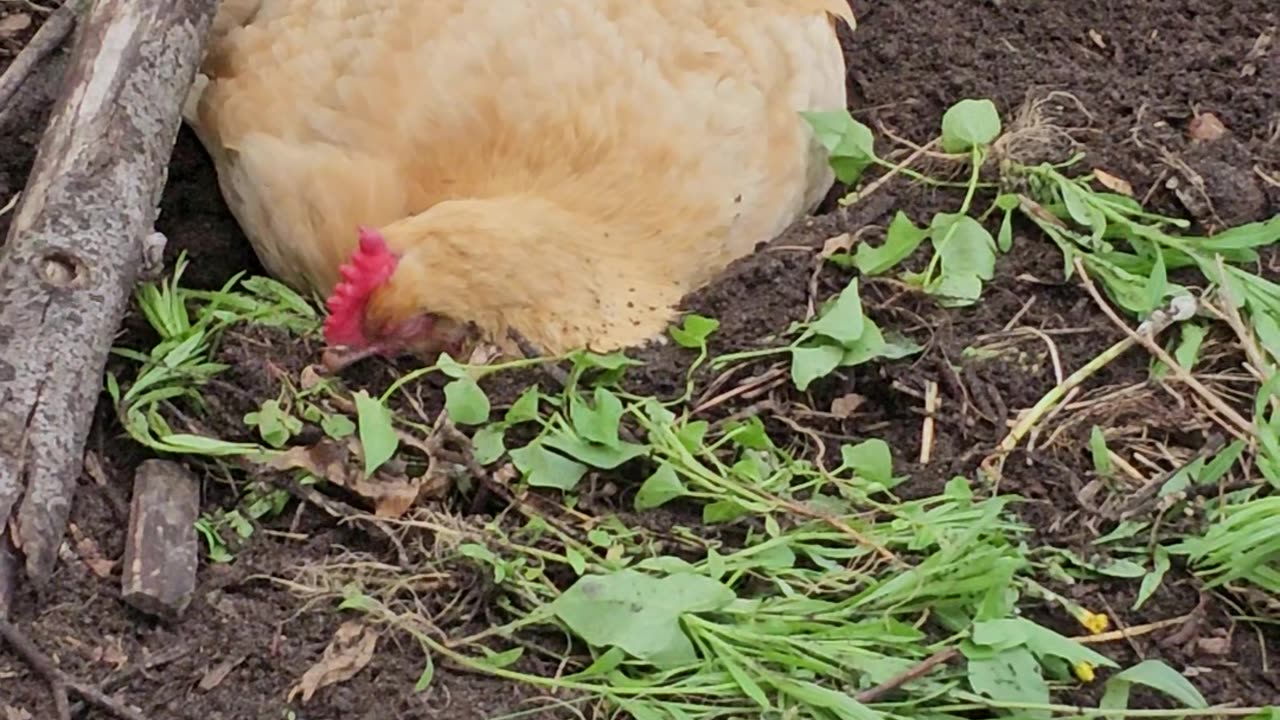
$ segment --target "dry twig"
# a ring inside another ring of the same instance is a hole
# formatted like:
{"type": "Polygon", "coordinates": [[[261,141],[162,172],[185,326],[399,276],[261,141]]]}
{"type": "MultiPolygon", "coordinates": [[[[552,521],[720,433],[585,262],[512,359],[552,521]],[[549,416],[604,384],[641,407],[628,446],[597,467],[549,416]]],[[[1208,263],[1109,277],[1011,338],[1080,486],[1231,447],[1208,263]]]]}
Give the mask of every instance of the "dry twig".
{"type": "Polygon", "coordinates": [[[921,465],[926,465],[930,462],[935,438],[935,414],[938,409],[938,383],[929,380],[926,386],[924,411],[925,415],[922,426],[921,448],[919,461],[921,465]]]}
{"type": "Polygon", "coordinates": [[[70,676],[59,668],[28,636],[7,620],[0,619],[0,636],[19,656],[49,683],[60,720],[71,720],[71,711],[67,691],[73,692],[89,703],[119,718],[126,720],[147,720],[142,714],[109,696],[97,688],[70,676]]]}
{"type": "Polygon", "coordinates": [[[78,14],[88,5],[88,0],[65,0],[62,6],[52,13],[9,66],[0,78],[0,108],[5,108],[32,72],[46,57],[58,49],[75,27],[78,14]]]}
{"type": "Polygon", "coordinates": [[[1255,434],[1255,429],[1252,423],[1244,418],[1217,395],[1207,388],[1184,368],[1149,335],[1137,332],[1121,319],[1100,294],[1080,259],[1076,257],[1075,266],[1087,291],[1099,307],[1116,326],[1126,334],[1128,340],[1141,345],[1166,365],[1177,379],[1185,384],[1215,410],[1236,426],[1227,428],[1234,435],[1250,443],[1255,434]]]}
{"type": "Polygon", "coordinates": [[[946,664],[959,657],[959,651],[952,646],[938,651],[918,664],[874,687],[868,689],[857,694],[854,698],[859,702],[865,704],[876,702],[891,692],[900,688],[908,683],[923,677],[937,667],[946,664]]]}

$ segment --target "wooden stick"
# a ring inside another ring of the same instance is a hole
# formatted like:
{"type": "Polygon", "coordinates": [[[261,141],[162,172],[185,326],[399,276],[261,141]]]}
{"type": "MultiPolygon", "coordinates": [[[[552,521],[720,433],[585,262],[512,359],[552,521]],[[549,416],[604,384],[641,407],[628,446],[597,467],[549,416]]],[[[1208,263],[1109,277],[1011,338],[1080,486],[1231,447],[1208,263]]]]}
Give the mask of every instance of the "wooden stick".
{"type": "Polygon", "coordinates": [[[198,479],[182,465],[168,460],[152,459],[140,464],[135,474],[130,516],[121,573],[122,600],[143,612],[171,621],[179,619],[186,609],[195,591],[198,562],[198,543],[196,525],[200,510],[200,484],[198,479]]]}
{"type": "Polygon", "coordinates": [[[919,462],[922,466],[928,464],[931,460],[936,430],[936,422],[935,417],[938,409],[939,393],[938,384],[934,381],[927,381],[926,388],[924,406],[925,415],[922,427],[922,435],[919,462]]]}
{"type": "Polygon", "coordinates": [[[45,58],[59,48],[75,26],[77,16],[87,4],[87,0],[67,0],[47,18],[40,28],[0,77],[0,108],[7,108],[10,101],[31,74],[45,58]]]}
{"type": "Polygon", "coordinates": [[[52,570],[65,527],[108,354],[144,260],[144,242],[151,235],[168,162],[180,123],[180,111],[196,71],[218,0],[97,0],[85,18],[64,79],[64,89],[37,153],[35,165],[15,215],[0,262],[0,532],[13,533],[30,579],[41,585],[52,570]]]}
{"type": "Polygon", "coordinates": [[[938,651],[916,665],[896,675],[876,686],[858,693],[854,698],[860,703],[867,704],[875,702],[881,699],[885,696],[909,683],[921,678],[937,667],[949,663],[960,655],[959,649],[953,647],[949,647],[938,651]]]}
{"type": "Polygon", "coordinates": [[[0,533],[0,620],[6,620],[9,616],[17,579],[17,568],[19,564],[19,560],[16,549],[12,546],[6,534],[0,533]]]}

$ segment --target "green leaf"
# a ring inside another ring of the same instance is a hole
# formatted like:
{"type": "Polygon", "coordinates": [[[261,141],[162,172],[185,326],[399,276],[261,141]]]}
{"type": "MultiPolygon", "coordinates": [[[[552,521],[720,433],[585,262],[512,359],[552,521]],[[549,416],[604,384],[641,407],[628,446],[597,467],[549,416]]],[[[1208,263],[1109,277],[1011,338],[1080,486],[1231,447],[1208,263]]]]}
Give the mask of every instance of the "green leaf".
{"type": "Polygon", "coordinates": [[[531,486],[555,488],[567,491],[573,489],[587,471],[586,466],[553,452],[542,445],[542,441],[537,440],[528,445],[509,453],[513,463],[521,472],[531,486]]]}
{"type": "Polygon", "coordinates": [[[1231,228],[1205,239],[1201,243],[1205,248],[1211,251],[1220,251],[1258,247],[1280,242],[1280,214],[1266,221],[1255,222],[1231,228]]]}
{"type": "Polygon", "coordinates": [[[1280,360],[1280,323],[1269,313],[1256,311],[1251,313],[1253,328],[1260,343],[1273,358],[1280,360]]]}
{"type": "MultiPolygon", "coordinates": [[[[1043,678],[1039,663],[1028,649],[1018,646],[999,652],[991,657],[968,660],[968,680],[973,691],[1001,702],[1024,704],[1048,704],[1050,699],[1048,686],[1043,678]]],[[[1024,711],[1022,717],[1046,718],[1049,714],[1024,711]]]]}
{"type": "Polygon", "coordinates": [[[1105,576],[1132,579],[1145,576],[1147,572],[1143,566],[1133,561],[1125,559],[1115,559],[1104,562],[1096,562],[1091,565],[1092,569],[1105,576]]]}
{"type": "Polygon", "coordinates": [[[522,393],[520,397],[513,403],[504,416],[504,422],[514,424],[536,420],[539,416],[538,408],[539,392],[538,387],[530,387],[522,393]]]}
{"type": "Polygon", "coordinates": [[[570,418],[575,431],[581,438],[612,448],[618,448],[620,443],[619,434],[620,421],[623,413],[623,405],[616,395],[603,387],[597,387],[594,393],[594,407],[590,406],[576,392],[570,399],[570,418]]]}
{"type": "Polygon", "coordinates": [[[454,379],[466,377],[468,373],[466,368],[455,360],[447,353],[441,353],[437,360],[436,364],[444,375],[454,379]]]}
{"type": "Polygon", "coordinates": [[[880,358],[888,360],[896,360],[920,353],[924,348],[912,339],[896,331],[890,331],[884,334],[884,343],[877,354],[880,358]]]}
{"type": "Polygon", "coordinates": [[[944,275],[971,275],[989,281],[994,275],[996,258],[994,241],[988,231],[975,219],[969,216],[949,213],[938,213],[932,220],[930,232],[936,251],[940,254],[944,275]]]}
{"type": "Polygon", "coordinates": [[[261,446],[245,443],[233,443],[214,438],[191,434],[176,433],[162,435],[159,439],[165,446],[181,453],[216,456],[250,455],[262,450],[261,446]]]}
{"type": "Polygon", "coordinates": [[[393,427],[391,411],[379,400],[371,397],[363,389],[352,395],[356,406],[360,440],[363,450],[365,475],[370,476],[383,464],[392,457],[398,448],[399,439],[393,427]]]}
{"type": "Polygon", "coordinates": [[[720,326],[720,322],[716,319],[694,314],[685,316],[681,327],[673,327],[669,329],[669,333],[675,342],[683,347],[694,349],[705,347],[707,340],[720,326]]]}
{"type": "Polygon", "coordinates": [[[1139,592],[1132,607],[1135,612],[1143,605],[1160,586],[1166,573],[1170,568],[1170,557],[1168,552],[1164,547],[1156,546],[1154,554],[1154,569],[1145,575],[1140,586],[1139,592]]]}
{"type": "Polygon", "coordinates": [[[1019,209],[1021,205],[1021,196],[1017,193],[1009,192],[1011,193],[1003,193],[997,196],[994,201],[994,205],[999,209],[1005,212],[1009,212],[1019,209]]]}
{"type": "Polygon", "coordinates": [[[771,543],[758,550],[753,550],[748,560],[752,566],[772,570],[781,570],[794,568],[796,564],[796,555],[786,544],[771,543]]]}
{"type": "Polygon", "coordinates": [[[414,692],[419,693],[423,692],[430,688],[435,676],[435,666],[430,651],[426,651],[426,655],[424,668],[414,686],[414,692]]]}
{"type": "Polygon", "coordinates": [[[482,660],[478,660],[479,663],[491,669],[500,669],[508,667],[518,661],[522,656],[524,651],[523,647],[518,646],[502,652],[494,652],[483,646],[480,646],[487,656],[482,660]]]}
{"type": "Polygon", "coordinates": [[[1145,291],[1146,277],[1136,276],[1123,270],[1118,267],[1100,260],[1089,254],[1081,254],[1089,270],[1102,280],[1107,295],[1127,310],[1136,314],[1145,313],[1146,297],[1145,291]]]}
{"type": "Polygon", "coordinates": [[[490,401],[475,379],[469,376],[462,376],[447,384],[444,389],[446,411],[452,421],[460,425],[480,425],[488,422],[490,411],[490,401]]]}
{"type": "Polygon", "coordinates": [[[853,367],[877,358],[896,359],[920,352],[923,348],[909,339],[899,335],[894,336],[892,341],[886,339],[878,326],[868,317],[864,317],[864,332],[860,338],[847,345],[839,363],[840,367],[853,367]]]}
{"type": "Polygon", "coordinates": [[[1080,643],[1024,618],[1004,618],[974,623],[971,638],[973,643],[998,649],[1004,651],[1014,647],[1024,646],[1038,655],[1058,657],[1072,663],[1086,662],[1103,667],[1117,667],[1113,661],[1080,643]]]}
{"type": "Polygon", "coordinates": [[[1002,133],[1002,125],[999,113],[993,102],[987,99],[966,99],[955,104],[944,113],[942,120],[941,144],[944,151],[950,153],[966,152],[972,148],[989,146],[1002,133]]]}
{"type": "Polygon", "coordinates": [[[637,511],[649,510],[660,506],[674,499],[687,494],[687,489],[673,467],[670,463],[664,463],[640,486],[634,501],[634,506],[637,511]]]}
{"type": "Polygon", "coordinates": [[[491,425],[480,429],[473,435],[472,442],[474,450],[475,460],[482,465],[487,465],[496,461],[506,452],[505,443],[505,428],[499,425],[491,425]]]}
{"type": "Polygon", "coordinates": [[[635,360],[626,356],[625,351],[616,351],[607,355],[601,355],[584,350],[570,353],[568,357],[579,371],[584,371],[593,369],[601,371],[595,379],[596,384],[608,385],[613,384],[620,380],[628,367],[643,365],[641,361],[635,360]]]}
{"type": "Polygon", "coordinates": [[[647,446],[620,441],[614,446],[592,443],[576,435],[561,431],[556,431],[545,439],[545,444],[594,467],[605,469],[613,469],[631,460],[644,455],[649,451],[647,446]]]}
{"type": "Polygon", "coordinates": [[[640,403],[645,416],[655,425],[661,427],[669,426],[674,424],[676,420],[676,415],[664,406],[654,397],[646,397],[640,403]]]}
{"type": "Polygon", "coordinates": [[[1245,443],[1241,440],[1235,440],[1211,459],[1203,468],[1196,478],[1197,485],[1216,485],[1221,479],[1238,461],[1245,448],[1245,443]]]}
{"type": "Polygon", "coordinates": [[[665,575],[692,572],[696,572],[696,567],[679,557],[667,555],[649,557],[639,562],[635,568],[656,572],[665,575]]]}
{"type": "Polygon", "coordinates": [[[839,366],[844,356],[845,351],[837,345],[825,343],[816,345],[792,347],[791,352],[792,357],[791,368],[791,376],[794,384],[799,391],[803,392],[816,380],[827,376],[839,366]]]}
{"type": "Polygon", "coordinates": [[[485,546],[478,543],[465,543],[458,546],[457,550],[459,554],[465,557],[481,561],[487,564],[496,565],[500,563],[498,556],[485,546]]]}
{"type": "Polygon", "coordinates": [[[676,437],[689,453],[698,453],[704,445],[704,438],[710,427],[710,423],[706,421],[691,421],[676,428],[676,437]]]}
{"type": "MultiPolygon", "coordinates": [[[[718,660],[745,695],[757,703],[759,707],[767,709],[770,705],[766,694],[759,684],[754,681],[746,671],[733,660],[735,654],[731,651],[719,655],[718,660]]],[[[716,644],[723,647],[723,641],[716,644]]]]}
{"type": "Polygon", "coordinates": [[[349,436],[356,431],[356,424],[344,415],[325,415],[321,420],[320,424],[323,431],[330,437],[336,440],[340,440],[349,436]]]}
{"type": "Polygon", "coordinates": [[[1004,212],[1000,227],[996,238],[997,246],[1000,252],[1007,253],[1012,249],[1012,211],[1008,210],[1004,212]]]}
{"type": "MultiPolygon", "coordinates": [[[[1208,333],[1208,328],[1201,324],[1188,322],[1180,325],[1179,343],[1174,350],[1173,355],[1178,364],[1189,372],[1193,370],[1197,362],[1202,344],[1208,333]]],[[[1169,368],[1162,362],[1156,361],[1152,373],[1153,377],[1161,378],[1168,374],[1169,368]]]]}
{"type": "Polygon", "coordinates": [[[1095,472],[1103,476],[1110,476],[1112,472],[1112,464],[1104,434],[1100,426],[1094,425],[1091,431],[1089,444],[1095,472]]]}
{"type": "Polygon", "coordinates": [[[1183,704],[1186,708],[1203,709],[1209,705],[1199,691],[1181,674],[1171,668],[1162,661],[1149,659],[1114,675],[1107,680],[1103,696],[1099,705],[1100,709],[1113,710],[1127,708],[1130,688],[1132,684],[1141,684],[1163,693],[1183,704]]]}
{"type": "Polygon", "coordinates": [[[224,514],[223,518],[226,523],[231,526],[234,532],[243,539],[251,537],[254,531],[254,525],[238,511],[233,510],[224,514]]]}
{"type": "Polygon", "coordinates": [[[616,701],[619,709],[626,713],[635,720],[687,720],[687,717],[678,717],[674,714],[680,711],[664,707],[660,710],[657,701],[651,701],[635,699],[626,699],[620,698],[616,701]]]}
{"type": "Polygon", "coordinates": [[[733,442],[739,446],[746,449],[766,451],[773,450],[775,446],[770,438],[764,425],[760,418],[753,416],[745,420],[726,423],[724,432],[732,434],[733,442]]]}
{"type": "Polygon", "coordinates": [[[282,448],[293,435],[301,432],[303,426],[301,421],[290,414],[281,407],[278,400],[272,399],[263,402],[258,411],[246,414],[243,421],[248,425],[257,427],[263,440],[272,447],[282,448]]]}
{"type": "Polygon", "coordinates": [[[734,500],[722,500],[706,505],[703,509],[702,519],[705,524],[711,525],[727,523],[749,514],[749,510],[734,500]]]}
{"type": "Polygon", "coordinates": [[[819,318],[810,324],[805,336],[810,337],[817,335],[829,338],[844,346],[858,339],[863,333],[865,316],[860,298],[857,278],[854,278],[834,300],[824,308],[819,318]]]}
{"type": "Polygon", "coordinates": [[[852,118],[847,110],[819,112],[802,112],[801,114],[810,124],[818,141],[826,148],[830,156],[830,164],[840,182],[852,185],[860,178],[864,170],[875,161],[874,137],[870,129],[865,125],[852,118]]]}
{"type": "MultiPolygon", "coordinates": [[[[962,306],[971,304],[981,295],[982,281],[993,277],[996,257],[995,242],[985,228],[972,217],[951,213],[937,213],[931,222],[930,235],[941,266],[941,273],[930,282],[924,290],[938,297],[941,305],[948,306],[962,306]]],[[[917,276],[915,282],[924,281],[917,276]]]]}
{"type": "Polygon", "coordinates": [[[858,702],[851,695],[820,686],[813,682],[791,679],[782,679],[776,683],[779,691],[809,706],[833,711],[839,720],[880,720],[885,716],[858,702]]]}
{"type": "Polygon", "coordinates": [[[1133,538],[1148,526],[1146,522],[1128,521],[1123,521],[1117,525],[1117,527],[1110,532],[1098,537],[1093,543],[1096,546],[1103,545],[1133,538]]]}
{"type": "MultiPolygon", "coordinates": [[[[811,127],[818,142],[830,153],[838,147],[851,127],[858,123],[846,109],[835,111],[805,111],[800,113],[811,127]]],[[[867,135],[871,134],[867,128],[867,135]]]]}
{"type": "Polygon", "coordinates": [[[1099,235],[1106,230],[1107,222],[1100,210],[1092,205],[1089,200],[1089,192],[1073,182],[1067,181],[1058,184],[1068,214],[1073,221],[1099,235]]]}
{"type": "Polygon", "coordinates": [[[975,275],[965,275],[945,274],[929,285],[928,292],[940,298],[940,302],[945,305],[968,305],[980,298],[982,287],[982,279],[975,275]]]}
{"type": "Polygon", "coordinates": [[[565,551],[566,560],[575,573],[580,576],[585,572],[586,566],[586,561],[584,556],[577,550],[572,547],[567,547],[565,551]]]}
{"type": "Polygon", "coordinates": [[[343,599],[338,606],[338,610],[358,610],[368,612],[376,610],[379,604],[372,598],[363,592],[355,582],[349,582],[343,586],[342,591],[343,599]]]}
{"type": "Polygon", "coordinates": [[[618,647],[637,659],[649,662],[658,667],[673,667],[697,660],[695,649],[679,623],[682,615],[715,611],[724,608],[736,599],[734,592],[723,584],[702,575],[689,573],[675,574],[659,579],[627,568],[610,575],[589,575],[581,578],[549,606],[552,613],[574,633],[592,646],[599,648],[618,647]]]}
{"type": "Polygon", "coordinates": [[[892,452],[888,444],[881,439],[873,438],[855,445],[842,445],[841,452],[843,465],[855,471],[859,476],[876,483],[887,486],[892,482],[893,476],[892,452]]]}
{"type": "Polygon", "coordinates": [[[1113,668],[1118,666],[1109,658],[1072,639],[1066,637],[1054,631],[1026,620],[1023,621],[1029,625],[1027,647],[1034,653],[1041,656],[1050,656],[1060,658],[1070,663],[1085,662],[1095,666],[1113,668]]]}
{"type": "Polygon", "coordinates": [[[1154,250],[1155,260],[1152,270],[1146,281],[1144,292],[1147,307],[1146,312],[1153,311],[1163,305],[1165,297],[1169,291],[1167,272],[1163,253],[1157,246],[1154,250]]]}
{"type": "Polygon", "coordinates": [[[888,227],[884,244],[878,247],[873,246],[865,242],[860,243],[854,256],[854,264],[860,272],[866,275],[878,275],[889,270],[911,255],[929,234],[929,228],[918,228],[905,213],[899,210],[888,227]]]}

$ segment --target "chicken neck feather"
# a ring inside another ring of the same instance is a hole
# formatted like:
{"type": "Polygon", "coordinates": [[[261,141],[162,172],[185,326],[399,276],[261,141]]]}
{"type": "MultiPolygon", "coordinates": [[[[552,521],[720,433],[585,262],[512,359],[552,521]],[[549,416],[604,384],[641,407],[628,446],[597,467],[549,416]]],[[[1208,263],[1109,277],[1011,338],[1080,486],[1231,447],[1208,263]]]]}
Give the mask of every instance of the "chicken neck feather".
{"type": "Polygon", "coordinates": [[[388,225],[381,230],[391,250],[401,257],[395,274],[372,298],[366,315],[371,325],[386,326],[425,312],[476,325],[492,343],[511,349],[507,330],[515,330],[545,351],[559,353],[579,346],[604,351],[645,342],[663,331],[684,291],[703,279],[699,264],[674,254],[651,231],[603,222],[532,195],[445,201],[418,215],[388,225]]]}

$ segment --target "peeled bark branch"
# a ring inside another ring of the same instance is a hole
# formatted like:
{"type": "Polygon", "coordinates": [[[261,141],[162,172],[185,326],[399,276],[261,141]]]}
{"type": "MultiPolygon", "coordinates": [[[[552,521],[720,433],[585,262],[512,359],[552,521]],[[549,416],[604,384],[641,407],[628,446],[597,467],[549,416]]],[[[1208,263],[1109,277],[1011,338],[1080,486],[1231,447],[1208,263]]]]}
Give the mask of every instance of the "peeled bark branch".
{"type": "Polygon", "coordinates": [[[151,235],[169,159],[181,121],[180,111],[200,60],[218,0],[97,0],[85,18],[62,84],[64,89],[39,148],[33,170],[0,255],[0,532],[8,533],[23,556],[28,577],[37,584],[46,580],[54,565],[82,465],[84,445],[100,390],[107,357],[143,262],[143,244],[151,235]]]}

